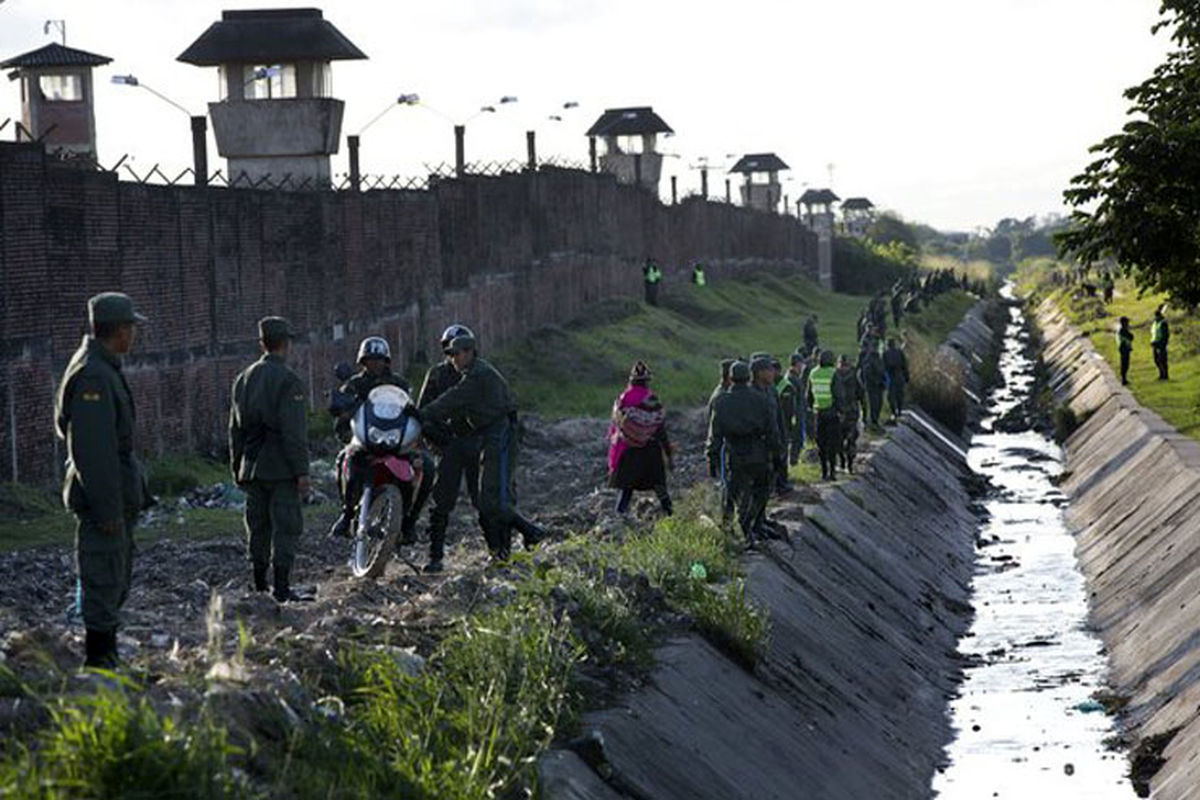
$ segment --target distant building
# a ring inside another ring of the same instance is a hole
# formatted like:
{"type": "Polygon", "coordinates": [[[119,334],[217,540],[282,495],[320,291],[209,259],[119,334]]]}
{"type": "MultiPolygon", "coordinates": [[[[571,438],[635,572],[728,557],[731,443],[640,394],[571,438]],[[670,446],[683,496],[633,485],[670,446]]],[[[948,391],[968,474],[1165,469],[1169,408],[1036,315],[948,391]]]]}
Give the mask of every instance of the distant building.
{"type": "Polygon", "coordinates": [[[9,77],[20,81],[23,131],[18,131],[18,139],[43,140],[49,152],[71,157],[97,158],[92,68],[112,62],[108,57],[53,43],[1,62],[0,68],[12,70],[9,77]]]}
{"type": "Polygon", "coordinates": [[[851,197],[842,202],[841,207],[844,230],[849,235],[857,237],[864,237],[875,218],[874,204],[866,197],[851,197]]]}
{"type": "Polygon", "coordinates": [[[782,191],[778,176],[780,171],[789,170],[788,165],[774,153],[744,155],[730,170],[731,174],[737,173],[745,175],[745,182],[741,188],[742,202],[744,206],[766,211],[777,211],[782,195],[782,191]]]}
{"type": "Polygon", "coordinates": [[[601,170],[614,174],[621,183],[639,184],[657,194],[662,170],[663,155],[657,152],[657,139],[659,134],[671,135],[673,131],[650,106],[607,109],[586,133],[591,140],[594,160],[596,139],[603,139],[606,151],[598,158],[601,170]]]}
{"type": "Polygon", "coordinates": [[[179,61],[200,66],[219,67],[221,97],[208,105],[219,154],[228,160],[228,176],[233,181],[243,174],[252,181],[268,176],[276,182],[289,176],[296,186],[307,180],[313,188],[330,184],[330,156],[338,151],[344,103],[332,97],[331,61],[361,59],[367,57],[315,8],[227,11],[178,57],[179,61]]]}

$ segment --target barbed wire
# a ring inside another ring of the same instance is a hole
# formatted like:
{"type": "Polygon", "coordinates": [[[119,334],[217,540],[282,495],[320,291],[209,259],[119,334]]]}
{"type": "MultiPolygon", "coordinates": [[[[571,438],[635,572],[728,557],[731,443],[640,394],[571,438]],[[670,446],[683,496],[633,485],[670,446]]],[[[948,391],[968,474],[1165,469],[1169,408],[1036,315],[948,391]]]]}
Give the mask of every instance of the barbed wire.
{"type": "MultiPolygon", "coordinates": [[[[372,191],[377,190],[418,191],[429,190],[438,180],[453,180],[461,176],[454,163],[423,163],[426,172],[424,176],[375,174],[365,173],[360,175],[356,186],[350,174],[345,172],[336,174],[328,181],[318,181],[310,176],[301,178],[288,173],[280,175],[266,174],[254,178],[242,170],[232,177],[219,168],[207,177],[207,184],[231,188],[298,191],[372,191]]],[[[158,162],[143,171],[134,168],[131,154],[124,154],[109,167],[89,155],[60,150],[50,154],[65,165],[116,175],[118,179],[145,185],[191,185],[195,183],[195,169],[188,166],[177,172],[167,170],[158,162]]],[[[464,164],[461,177],[498,177],[530,172],[529,162],[511,159],[499,161],[481,161],[464,164]]],[[[537,170],[563,170],[589,172],[587,165],[563,157],[553,156],[537,162],[537,170]]],[[[0,126],[0,130],[11,121],[6,119],[0,126]]]]}

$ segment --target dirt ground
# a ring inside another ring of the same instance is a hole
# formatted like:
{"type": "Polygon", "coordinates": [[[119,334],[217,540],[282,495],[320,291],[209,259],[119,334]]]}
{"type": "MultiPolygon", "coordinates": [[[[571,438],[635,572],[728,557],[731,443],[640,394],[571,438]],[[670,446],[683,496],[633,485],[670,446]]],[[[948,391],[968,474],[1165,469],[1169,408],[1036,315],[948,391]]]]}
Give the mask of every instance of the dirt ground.
{"type": "MultiPolygon", "coordinates": [[[[308,506],[293,583],[316,588],[316,602],[280,606],[268,597],[249,591],[250,569],[246,561],[239,514],[229,509],[229,534],[190,542],[186,536],[141,543],[135,562],[133,585],[119,642],[123,660],[152,683],[180,681],[212,666],[237,646],[239,625],[255,664],[286,667],[295,642],[304,642],[309,653],[333,653],[340,638],[386,639],[419,653],[430,651],[439,633],[489,592],[503,591],[504,576],[485,572],[487,552],[464,491],[448,530],[447,572],[436,576],[421,575],[428,544],[405,547],[379,580],[355,580],[349,572],[347,543],[325,536],[338,507],[334,501],[308,506]]],[[[82,625],[70,616],[75,585],[73,555],[68,546],[0,553],[0,661],[32,685],[50,685],[76,668],[82,656],[82,625]]],[[[561,541],[568,533],[622,525],[612,511],[616,492],[605,487],[607,420],[571,419],[551,423],[531,416],[524,418],[518,485],[519,507],[561,541]]],[[[676,448],[672,489],[689,486],[703,477],[704,410],[670,414],[667,425],[676,448]]],[[[658,515],[654,493],[642,493],[635,499],[634,518],[648,521],[658,515]]],[[[317,494],[337,498],[332,482],[326,479],[317,494]]],[[[0,702],[0,724],[18,711],[0,702]]],[[[424,540],[425,518],[417,529],[424,540]]]]}

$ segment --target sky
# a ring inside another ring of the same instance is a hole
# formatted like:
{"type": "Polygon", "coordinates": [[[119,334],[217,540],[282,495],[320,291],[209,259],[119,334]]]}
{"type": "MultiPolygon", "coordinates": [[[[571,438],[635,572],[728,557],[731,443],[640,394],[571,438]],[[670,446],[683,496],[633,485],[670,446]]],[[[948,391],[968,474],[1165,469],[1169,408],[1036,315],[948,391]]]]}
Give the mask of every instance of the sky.
{"type": "MultiPolygon", "coordinates": [[[[587,162],[586,130],[606,107],[651,105],[677,133],[659,144],[667,157],[661,191],[669,192],[669,175],[677,174],[681,195],[699,189],[698,158],[729,167],[740,154],[774,151],[791,166],[783,189],[794,199],[807,187],[831,186],[841,197],[867,196],[878,206],[944,230],[972,230],[1000,219],[1063,212],[1061,191],[1089,160],[1088,148],[1123,125],[1127,108],[1122,91],[1146,78],[1170,48],[1166,33],[1151,35],[1159,0],[740,0],[736,3],[657,0],[296,0],[0,0],[0,60],[40,47],[60,35],[43,31],[46,19],[66,20],[67,44],[115,59],[96,70],[97,138],[101,164],[112,165],[123,155],[139,174],[156,165],[172,176],[191,164],[190,124],[182,111],[141,89],[111,84],[111,75],[128,73],[197,115],[218,98],[217,70],[178,63],[175,58],[227,9],[314,5],[370,58],[333,64],[334,95],[346,101],[343,135],[356,133],[381,111],[391,109],[362,133],[362,172],[422,176],[429,166],[454,160],[452,122],[465,120],[506,94],[519,101],[469,120],[466,137],[467,161],[524,159],[526,130],[537,130],[539,155],[587,162]],[[399,93],[419,93],[424,106],[394,106],[399,93]]],[[[0,119],[21,117],[18,84],[0,80],[0,119]]],[[[344,145],[332,161],[335,174],[347,171],[344,145]]],[[[210,169],[224,167],[210,133],[210,169]]],[[[723,192],[722,176],[712,172],[709,191],[723,192]]]]}

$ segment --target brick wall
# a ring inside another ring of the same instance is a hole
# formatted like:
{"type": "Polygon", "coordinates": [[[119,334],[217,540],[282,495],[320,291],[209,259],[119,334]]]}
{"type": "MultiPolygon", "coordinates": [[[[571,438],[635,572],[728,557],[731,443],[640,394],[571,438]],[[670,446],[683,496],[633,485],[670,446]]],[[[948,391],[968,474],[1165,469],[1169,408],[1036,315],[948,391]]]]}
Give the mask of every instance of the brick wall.
{"type": "Polygon", "coordinates": [[[256,320],[269,313],[286,315],[302,334],[292,361],[318,403],[332,380],[330,364],[351,357],[361,336],[381,332],[404,358],[434,352],[441,329],[455,320],[471,325],[489,348],[511,341],[542,325],[565,322],[596,299],[641,293],[641,263],[650,254],[681,280],[693,259],[705,262],[710,279],[761,269],[815,272],[816,239],[794,219],[696,199],[668,207],[643,190],[618,184],[609,176],[565,169],[437,182],[429,191],[297,192],[123,183],[115,175],[62,167],[32,144],[0,144],[0,480],[47,481],[58,477],[62,453],[53,435],[52,398],[58,377],[85,330],[87,296],[106,290],[127,291],[153,321],[143,328],[126,368],[138,407],[139,445],[149,453],[189,450],[222,451],[229,387],[236,372],[255,356],[256,320]]]}

